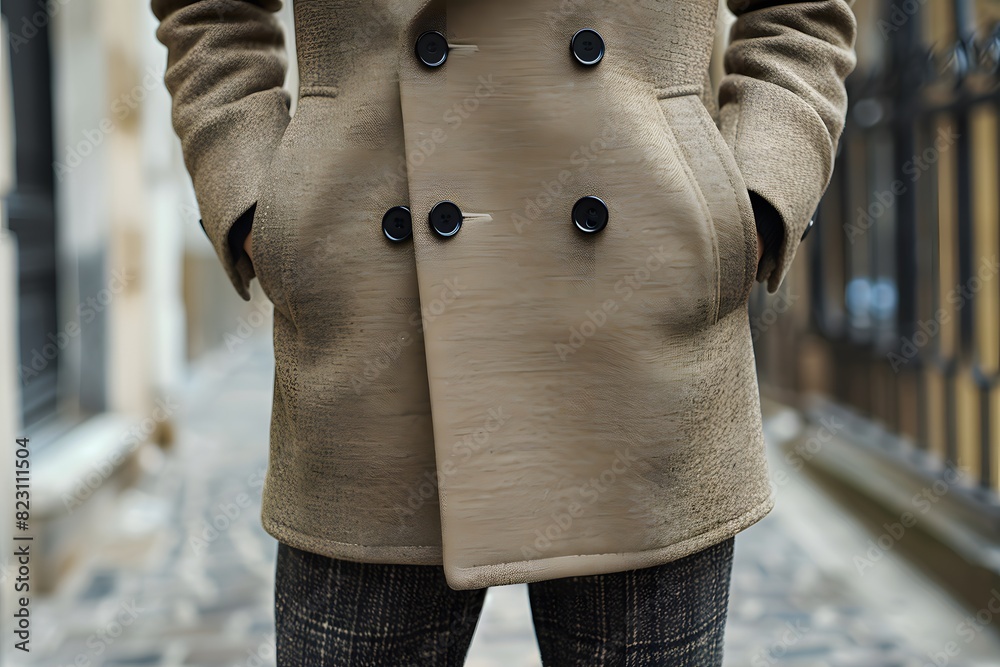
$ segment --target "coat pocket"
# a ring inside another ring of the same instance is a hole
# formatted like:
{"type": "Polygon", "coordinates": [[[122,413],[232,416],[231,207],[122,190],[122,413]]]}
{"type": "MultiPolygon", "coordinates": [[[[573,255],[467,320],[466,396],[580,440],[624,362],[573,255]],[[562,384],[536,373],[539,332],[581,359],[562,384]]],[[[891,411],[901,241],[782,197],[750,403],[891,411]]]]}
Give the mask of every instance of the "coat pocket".
{"type": "Polygon", "coordinates": [[[745,306],[752,289],[756,272],[756,227],[748,191],[732,153],[698,95],[688,93],[675,96],[659,97],[659,103],[667,124],[673,133],[709,213],[715,251],[716,268],[717,307],[713,320],[718,321],[737,308],[745,306]]]}
{"type": "Polygon", "coordinates": [[[285,145],[289,135],[288,129],[294,121],[294,117],[287,126],[258,189],[258,195],[251,232],[253,251],[253,264],[257,278],[262,290],[274,306],[276,311],[291,320],[285,293],[283,273],[286,265],[284,253],[287,244],[281,223],[272,204],[277,193],[274,181],[275,165],[285,145]]]}

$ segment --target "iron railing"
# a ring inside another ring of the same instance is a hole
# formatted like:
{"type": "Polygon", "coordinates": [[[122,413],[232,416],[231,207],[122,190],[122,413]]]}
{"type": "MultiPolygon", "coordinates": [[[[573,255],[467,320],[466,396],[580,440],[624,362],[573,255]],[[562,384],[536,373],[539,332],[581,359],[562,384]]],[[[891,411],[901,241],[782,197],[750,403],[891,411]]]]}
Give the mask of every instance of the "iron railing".
{"type": "MultiPolygon", "coordinates": [[[[762,382],[791,391],[816,390],[903,435],[941,464],[955,464],[969,474],[971,494],[994,499],[1000,488],[1000,3],[962,0],[859,0],[859,66],[849,80],[850,109],[831,185],[818,210],[815,229],[800,249],[795,274],[782,286],[808,302],[809,317],[798,324],[792,317],[767,334],[792,345],[758,343],[762,382]]],[[[752,310],[758,317],[771,301],[757,293],[752,310]]]]}

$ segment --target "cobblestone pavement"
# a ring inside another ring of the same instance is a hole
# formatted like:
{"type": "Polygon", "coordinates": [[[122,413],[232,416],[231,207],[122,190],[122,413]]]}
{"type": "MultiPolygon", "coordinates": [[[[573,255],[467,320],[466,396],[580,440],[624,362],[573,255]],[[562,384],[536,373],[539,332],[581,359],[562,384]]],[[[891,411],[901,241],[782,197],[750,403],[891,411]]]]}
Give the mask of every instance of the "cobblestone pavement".
{"type": "MultiPolygon", "coordinates": [[[[273,665],[274,640],[271,612],[275,543],[259,526],[259,496],[264,472],[271,383],[268,342],[250,340],[199,365],[183,398],[176,446],[165,455],[153,448],[142,453],[144,477],[114,504],[116,515],[106,522],[106,534],[93,536],[94,549],[53,597],[33,600],[35,634],[30,662],[17,655],[5,664],[53,667],[161,666],[258,667],[273,665]]],[[[889,554],[861,576],[853,566],[852,556],[862,552],[868,538],[799,474],[779,489],[779,508],[738,538],[726,649],[726,667],[852,667],[1000,667],[1000,650],[990,627],[967,632],[960,627],[964,613],[933,585],[889,554]],[[956,656],[945,655],[949,640],[960,650],[956,656]]],[[[470,667],[539,666],[524,585],[491,589],[468,661],[470,667]]],[[[781,427],[780,415],[768,427],[781,427]]]]}

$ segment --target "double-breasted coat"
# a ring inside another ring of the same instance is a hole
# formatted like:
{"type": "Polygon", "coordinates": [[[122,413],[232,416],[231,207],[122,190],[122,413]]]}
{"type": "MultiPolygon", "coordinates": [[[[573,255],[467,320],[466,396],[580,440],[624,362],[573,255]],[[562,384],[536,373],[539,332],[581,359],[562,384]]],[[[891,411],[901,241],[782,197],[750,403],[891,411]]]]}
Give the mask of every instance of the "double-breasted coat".
{"type": "Polygon", "coordinates": [[[160,40],[168,47],[167,85],[173,97],[173,118],[200,206],[203,225],[240,296],[254,276],[274,305],[274,394],[262,519],[267,532],[290,545],[332,557],[368,562],[442,564],[452,588],[470,588],[651,566],[679,558],[729,537],[761,519],[772,507],[746,301],[756,277],[777,290],[829,178],[846,108],[843,80],[854,65],[855,19],[846,0],[729,0],[736,17],[717,99],[707,78],[718,10],[714,0],[295,0],[294,17],[300,83],[296,113],[290,116],[278,0],[152,0],[160,40]],[[752,195],[769,204],[782,231],[758,268],[752,195]],[[230,239],[234,224],[252,217],[253,262],[230,239]]]}

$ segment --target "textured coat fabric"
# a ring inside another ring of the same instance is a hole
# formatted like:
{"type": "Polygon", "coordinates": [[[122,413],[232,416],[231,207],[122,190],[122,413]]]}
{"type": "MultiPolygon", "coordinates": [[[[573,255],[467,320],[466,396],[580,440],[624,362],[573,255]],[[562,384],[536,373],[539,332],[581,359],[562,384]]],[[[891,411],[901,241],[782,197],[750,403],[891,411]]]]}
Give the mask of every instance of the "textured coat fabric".
{"type": "Polygon", "coordinates": [[[715,0],[398,0],[392,1],[296,0],[294,10],[300,82],[297,112],[289,118],[277,0],[152,0],[169,57],[166,81],[174,99],[174,120],[209,235],[240,294],[255,274],[274,306],[275,385],[262,522],[274,537],[295,547],[344,560],[443,565],[450,586],[466,588],[618,571],[669,562],[720,542],[762,518],[772,506],[762,440],[759,401],[746,302],[756,276],[777,290],[828,179],[847,104],[842,81],[854,64],[855,19],[846,0],[731,0],[735,21],[717,106],[707,76],[717,10],[715,0]],[[781,216],[784,240],[758,274],[751,191],[768,201],[781,216]],[[584,235],[571,222],[572,205],[584,195],[602,198],[611,215],[603,232],[584,235]],[[570,57],[570,39],[582,27],[602,34],[607,53],[597,66],[583,67],[570,57]],[[432,234],[426,216],[438,201],[453,200],[463,211],[462,230],[447,240],[432,234]],[[428,29],[445,33],[451,50],[443,67],[430,68],[417,61],[413,44],[428,29]],[[384,211],[399,204],[413,211],[412,239],[391,244],[380,229],[384,211]],[[254,263],[233,253],[227,232],[253,206],[254,263]]]}

